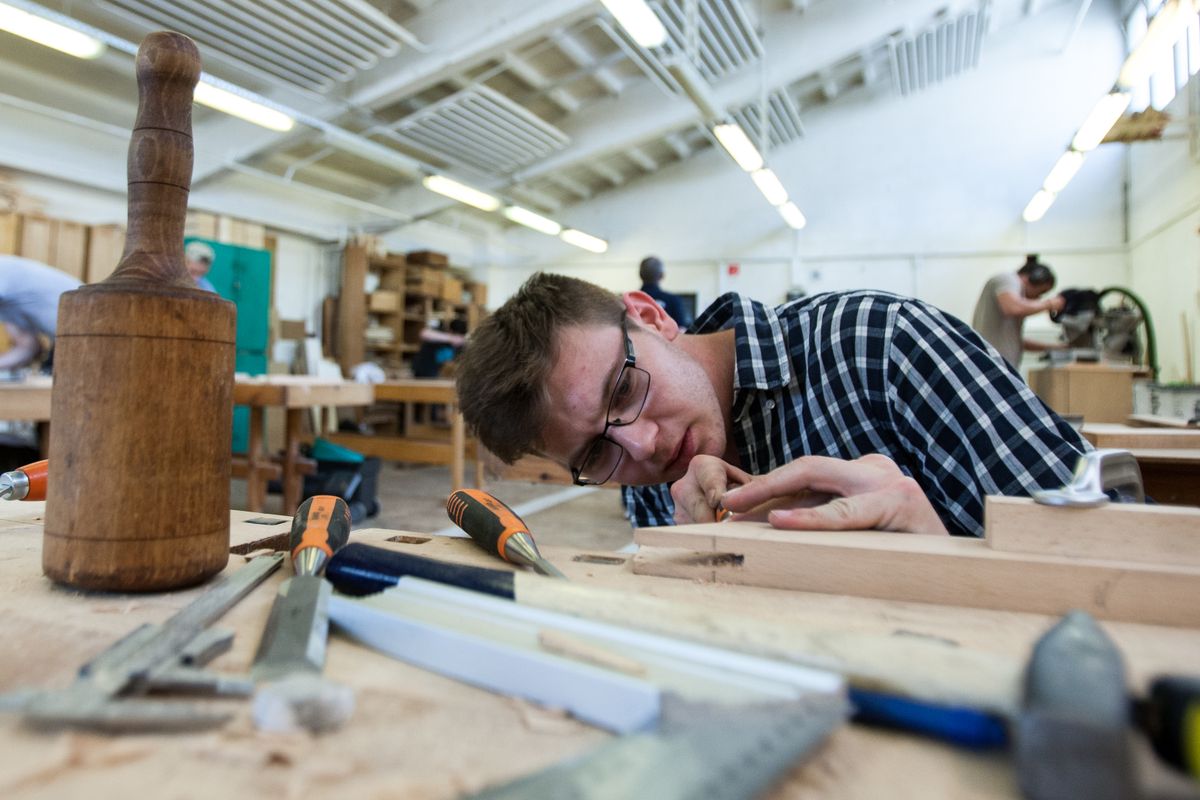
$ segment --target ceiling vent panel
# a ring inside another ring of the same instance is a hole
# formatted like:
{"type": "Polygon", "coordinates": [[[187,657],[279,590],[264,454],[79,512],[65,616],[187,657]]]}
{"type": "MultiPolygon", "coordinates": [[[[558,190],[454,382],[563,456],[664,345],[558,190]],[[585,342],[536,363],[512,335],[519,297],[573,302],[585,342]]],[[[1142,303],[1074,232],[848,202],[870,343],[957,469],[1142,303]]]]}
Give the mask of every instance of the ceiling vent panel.
{"type": "Polygon", "coordinates": [[[670,55],[682,55],[690,57],[700,73],[707,81],[712,82],[736,72],[761,58],[763,53],[762,41],[739,0],[660,0],[652,5],[668,32],[669,39],[664,48],[670,55]]]}
{"type": "Polygon", "coordinates": [[[410,32],[363,0],[213,0],[102,0],[102,6],[149,29],[166,28],[184,31],[198,42],[202,50],[218,53],[249,68],[303,89],[325,92],[356,77],[358,73],[376,66],[382,59],[396,54],[403,43],[414,41],[410,32]]]}
{"type": "Polygon", "coordinates": [[[952,18],[940,18],[931,25],[914,33],[892,37],[888,43],[893,79],[901,94],[906,96],[933,86],[977,67],[989,21],[989,0],[984,0],[977,7],[952,18]]]}
{"type": "MultiPolygon", "coordinates": [[[[804,130],[797,105],[786,90],[780,89],[769,94],[766,99],[766,111],[768,140],[771,148],[782,146],[798,139],[804,135],[804,130]]],[[[763,141],[761,121],[762,117],[762,107],[758,102],[745,105],[733,112],[733,117],[750,138],[752,142],[759,143],[763,141]]]]}
{"type": "Polygon", "coordinates": [[[507,98],[483,85],[475,85],[424,108],[388,126],[393,136],[442,157],[452,164],[463,165],[488,175],[505,175],[565,148],[571,141],[563,132],[507,98]]]}

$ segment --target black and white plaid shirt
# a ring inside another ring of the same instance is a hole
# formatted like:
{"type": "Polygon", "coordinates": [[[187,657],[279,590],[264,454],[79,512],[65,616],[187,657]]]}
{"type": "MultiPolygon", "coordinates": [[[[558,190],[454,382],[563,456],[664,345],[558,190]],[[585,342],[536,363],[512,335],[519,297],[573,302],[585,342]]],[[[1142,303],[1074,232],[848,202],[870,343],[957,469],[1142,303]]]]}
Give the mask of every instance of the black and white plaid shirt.
{"type": "MultiPolygon", "coordinates": [[[[1091,448],[1072,427],[1051,411],[989,345],[963,322],[921,301],[875,291],[854,291],[805,297],[774,309],[734,293],[723,295],[699,316],[691,332],[705,334],[732,327],[737,331],[733,431],[743,470],[760,475],[806,454],[852,459],[873,453],[886,454],[919,483],[951,534],[982,536],[984,495],[1027,495],[1034,489],[1059,487],[1068,481],[1079,454],[1091,448]]],[[[667,484],[622,489],[635,527],[672,524],[674,508],[667,484]]]]}

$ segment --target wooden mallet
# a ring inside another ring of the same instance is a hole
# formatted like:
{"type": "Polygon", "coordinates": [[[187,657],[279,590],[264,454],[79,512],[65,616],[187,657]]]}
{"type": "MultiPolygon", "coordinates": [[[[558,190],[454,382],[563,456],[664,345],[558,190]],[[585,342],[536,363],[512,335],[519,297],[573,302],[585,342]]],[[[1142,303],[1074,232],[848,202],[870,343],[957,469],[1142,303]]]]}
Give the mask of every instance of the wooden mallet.
{"type": "Polygon", "coordinates": [[[232,403],[236,310],[233,304],[195,286],[184,265],[183,235],[193,161],[191,102],[201,68],[198,50],[190,39],[174,32],[156,32],[145,38],[136,58],[139,106],[128,155],[128,232],[123,256],[111,278],[62,295],[59,310],[49,452],[53,475],[48,494],[42,567],[50,579],[79,588],[119,591],[154,591],[193,585],[224,569],[228,558],[232,403]]]}

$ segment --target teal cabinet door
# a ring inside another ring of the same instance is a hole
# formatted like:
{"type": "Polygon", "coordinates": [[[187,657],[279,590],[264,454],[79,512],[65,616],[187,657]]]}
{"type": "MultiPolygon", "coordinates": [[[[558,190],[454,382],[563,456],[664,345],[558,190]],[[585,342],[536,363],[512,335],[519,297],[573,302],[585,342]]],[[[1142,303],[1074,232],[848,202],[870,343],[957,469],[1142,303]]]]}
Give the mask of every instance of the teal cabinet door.
{"type": "MultiPolygon", "coordinates": [[[[214,249],[215,259],[207,277],[219,295],[235,303],[237,311],[236,348],[235,368],[237,372],[255,375],[267,373],[269,336],[269,319],[271,299],[271,255],[269,251],[230,245],[199,238],[214,249]]],[[[235,407],[234,414],[232,451],[243,454],[247,449],[249,420],[248,407],[235,407]]],[[[196,238],[187,237],[185,244],[196,238]]]]}

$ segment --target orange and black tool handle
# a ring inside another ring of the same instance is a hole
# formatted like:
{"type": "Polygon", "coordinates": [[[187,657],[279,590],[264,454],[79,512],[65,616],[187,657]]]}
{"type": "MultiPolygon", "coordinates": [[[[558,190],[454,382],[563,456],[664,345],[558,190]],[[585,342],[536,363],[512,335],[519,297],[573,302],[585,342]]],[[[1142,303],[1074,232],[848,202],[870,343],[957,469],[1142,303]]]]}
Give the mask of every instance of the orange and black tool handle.
{"type": "Polygon", "coordinates": [[[11,500],[40,501],[46,498],[48,475],[48,460],[42,460],[0,475],[0,498],[11,500]]]}
{"type": "Polygon", "coordinates": [[[447,512],[451,520],[485,549],[508,561],[505,545],[511,536],[522,533],[531,536],[526,525],[517,514],[501,501],[484,491],[476,489],[462,489],[452,493],[447,502],[447,512]]]}
{"type": "Polygon", "coordinates": [[[294,560],[301,551],[315,547],[330,557],[346,543],[349,537],[352,521],[348,505],[337,496],[317,495],[305,500],[298,509],[294,517],[289,539],[291,554],[294,560]]]}

